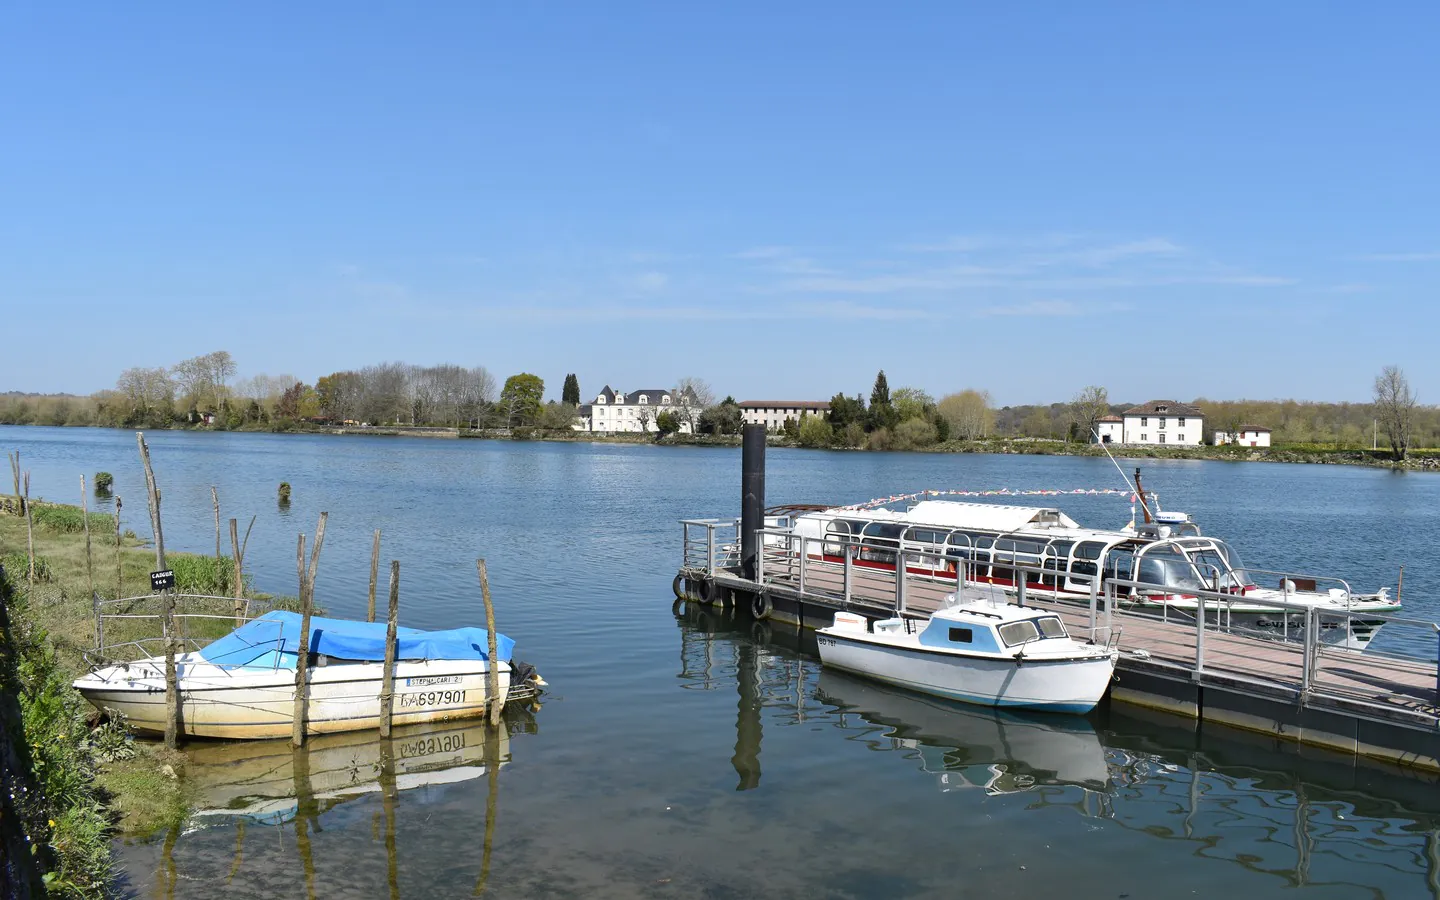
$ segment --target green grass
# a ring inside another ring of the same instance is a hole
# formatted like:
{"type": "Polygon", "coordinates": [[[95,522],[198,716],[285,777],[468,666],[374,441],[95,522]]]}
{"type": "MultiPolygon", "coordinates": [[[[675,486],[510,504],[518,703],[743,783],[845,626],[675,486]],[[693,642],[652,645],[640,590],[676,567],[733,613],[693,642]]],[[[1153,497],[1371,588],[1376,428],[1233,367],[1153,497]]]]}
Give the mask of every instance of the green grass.
{"type": "MultiPolygon", "coordinates": [[[[83,534],[85,526],[85,514],[78,507],[36,502],[31,503],[31,513],[34,524],[37,529],[66,534],[83,534]]],[[[92,542],[99,543],[109,542],[113,544],[113,534],[115,526],[114,516],[108,513],[92,512],[89,517],[92,542]]]]}

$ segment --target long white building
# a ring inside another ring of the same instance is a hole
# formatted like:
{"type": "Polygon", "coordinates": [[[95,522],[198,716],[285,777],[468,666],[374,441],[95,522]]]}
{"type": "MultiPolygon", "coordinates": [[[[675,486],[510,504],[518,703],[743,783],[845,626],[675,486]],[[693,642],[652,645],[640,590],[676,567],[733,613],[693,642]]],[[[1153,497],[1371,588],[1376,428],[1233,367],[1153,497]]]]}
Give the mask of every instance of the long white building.
{"type": "Polygon", "coordinates": [[[804,415],[815,415],[824,416],[830,411],[830,403],[825,401],[778,400],[749,400],[738,403],[745,424],[763,424],[773,431],[783,427],[786,419],[792,419],[798,424],[804,415]]]}

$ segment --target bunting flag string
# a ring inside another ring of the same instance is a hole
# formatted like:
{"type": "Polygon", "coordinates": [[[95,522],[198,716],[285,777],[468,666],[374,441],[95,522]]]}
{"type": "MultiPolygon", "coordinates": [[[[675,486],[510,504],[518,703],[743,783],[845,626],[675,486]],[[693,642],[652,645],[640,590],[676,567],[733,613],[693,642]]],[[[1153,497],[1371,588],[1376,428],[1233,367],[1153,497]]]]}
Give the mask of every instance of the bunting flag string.
{"type": "Polygon", "coordinates": [[[1032,496],[1121,496],[1129,498],[1130,502],[1137,502],[1138,498],[1134,491],[1110,488],[1094,489],[1049,489],[1015,490],[1007,488],[977,491],[955,490],[934,490],[895,495],[846,506],[840,509],[860,511],[873,509],[893,503],[906,502],[943,497],[1009,497],[1032,496]]]}

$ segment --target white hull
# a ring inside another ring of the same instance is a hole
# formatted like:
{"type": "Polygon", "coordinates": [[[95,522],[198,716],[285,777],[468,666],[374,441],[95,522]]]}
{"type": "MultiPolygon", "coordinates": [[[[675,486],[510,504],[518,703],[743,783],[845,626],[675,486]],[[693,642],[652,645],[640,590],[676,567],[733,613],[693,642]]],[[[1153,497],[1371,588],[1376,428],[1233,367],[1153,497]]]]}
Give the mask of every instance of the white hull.
{"type": "Polygon", "coordinates": [[[1115,659],[1113,655],[1044,660],[970,656],[904,646],[878,640],[873,636],[822,628],[817,637],[822,664],[926,694],[985,706],[1083,714],[1092,710],[1104,694],[1114,673],[1115,659]]]}
{"type": "MultiPolygon", "coordinates": [[[[291,735],[295,694],[293,669],[221,668],[187,654],[180,662],[181,735],[191,737],[254,739],[285,737],[291,735]]],[[[486,662],[479,660],[398,661],[394,683],[393,725],[402,725],[483,715],[487,707],[486,662]]],[[[307,735],[379,728],[382,663],[366,662],[324,666],[310,670],[306,714],[307,735]]],[[[165,731],[164,660],[156,658],[99,670],[74,683],[92,705],[121,712],[134,730],[158,734],[165,731]]],[[[500,701],[509,696],[510,664],[500,661],[498,676],[500,701]]]]}

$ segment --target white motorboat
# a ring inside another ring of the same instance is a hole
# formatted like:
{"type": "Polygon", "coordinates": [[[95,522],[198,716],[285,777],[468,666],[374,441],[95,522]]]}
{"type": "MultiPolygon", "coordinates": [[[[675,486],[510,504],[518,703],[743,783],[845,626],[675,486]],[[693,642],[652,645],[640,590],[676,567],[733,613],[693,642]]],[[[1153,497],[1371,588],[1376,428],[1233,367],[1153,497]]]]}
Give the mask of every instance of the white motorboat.
{"type": "Polygon", "coordinates": [[[852,613],[836,612],[834,624],[816,631],[822,664],[922,693],[985,706],[1083,714],[1090,711],[1103,696],[1113,676],[1118,651],[1071,638],[1058,614],[1005,602],[1000,590],[967,587],[960,597],[947,594],[944,605],[927,620],[899,617],[876,621],[871,628],[864,617],[852,613]]]}
{"type": "Polygon", "coordinates": [[[1186,513],[1145,510],[1148,520],[1115,530],[1087,528],[1055,508],[928,499],[928,495],[903,509],[885,508],[895,501],[807,512],[793,518],[789,551],[831,565],[842,565],[849,545],[853,567],[894,572],[902,549],[906,576],[994,585],[1015,596],[1022,583],[1030,595],[1089,604],[1092,588],[1103,593],[1110,581],[1144,583],[1114,586],[1119,604],[1140,611],[1193,620],[1201,605],[1198,591],[1223,592],[1225,601],[1206,600],[1206,616],[1229,628],[1296,640],[1304,636],[1310,608],[1318,612],[1321,643],[1363,650],[1385,621],[1366,615],[1394,613],[1401,608],[1384,587],[1372,593],[1356,593],[1343,579],[1260,572],[1243,564],[1238,553],[1222,539],[1204,535],[1186,513]],[[1256,580],[1263,573],[1275,586],[1261,587],[1256,580]]]}
{"type": "MultiPolygon", "coordinates": [[[[177,656],[177,682],[180,698],[180,735],[249,740],[291,735],[301,615],[275,610],[250,621],[198,651],[177,656]]],[[[476,627],[430,632],[402,627],[397,633],[392,725],[402,725],[481,715],[489,706],[487,632],[476,627]]],[[[306,733],[317,734],[378,728],[387,625],[311,617],[306,733]]],[[[74,685],[95,707],[122,712],[130,726],[141,732],[165,732],[165,659],[158,656],[100,668],[75,681],[74,685]]],[[[511,654],[515,641],[496,634],[499,701],[508,698],[512,677],[511,654]]]]}

